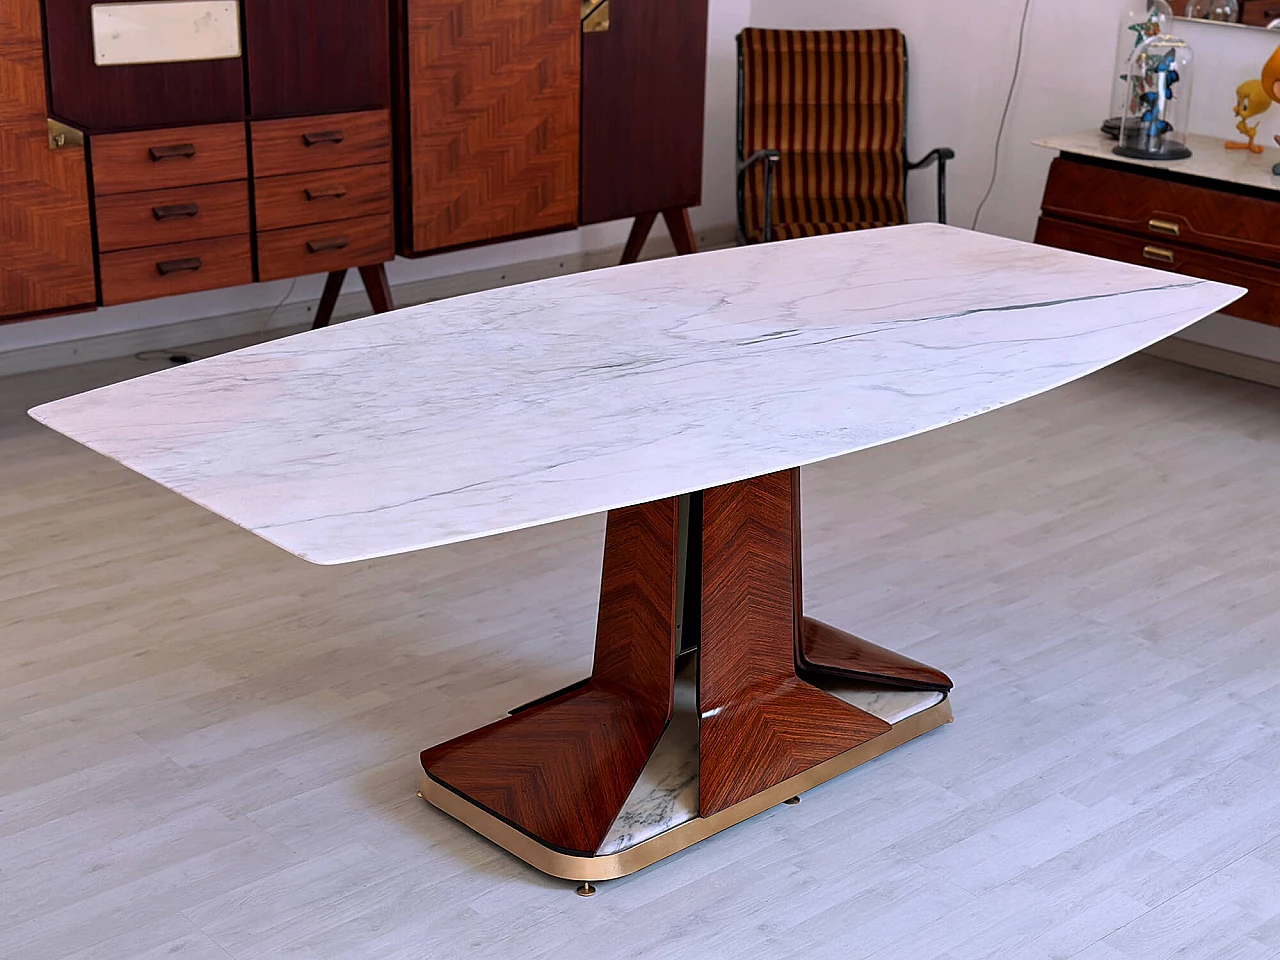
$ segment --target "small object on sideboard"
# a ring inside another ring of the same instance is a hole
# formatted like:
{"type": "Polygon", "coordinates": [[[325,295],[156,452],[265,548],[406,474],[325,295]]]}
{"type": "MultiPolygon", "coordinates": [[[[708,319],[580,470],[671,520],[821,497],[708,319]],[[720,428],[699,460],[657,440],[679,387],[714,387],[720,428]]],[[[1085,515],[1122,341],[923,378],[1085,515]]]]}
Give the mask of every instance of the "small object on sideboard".
{"type": "Polygon", "coordinates": [[[1118,143],[1114,150],[1117,155],[1131,158],[1163,161],[1187,159],[1192,153],[1186,145],[1190,112],[1193,55],[1189,44],[1176,37],[1162,35],[1146,40],[1137,47],[1131,56],[1127,72],[1129,93],[1122,117],[1118,143]]]}

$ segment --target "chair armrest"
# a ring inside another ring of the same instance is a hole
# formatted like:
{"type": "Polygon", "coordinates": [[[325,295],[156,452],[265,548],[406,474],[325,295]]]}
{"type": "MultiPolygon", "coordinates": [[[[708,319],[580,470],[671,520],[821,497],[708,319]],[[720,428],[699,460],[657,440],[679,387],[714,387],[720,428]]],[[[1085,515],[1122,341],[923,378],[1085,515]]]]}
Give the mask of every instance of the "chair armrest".
{"type": "Polygon", "coordinates": [[[938,167],[938,223],[947,224],[947,191],[946,166],[948,161],[954,159],[956,155],[954,149],[942,147],[933,150],[920,160],[914,163],[907,161],[907,170],[911,171],[930,166],[936,163],[938,167]]]}
{"type": "Polygon", "coordinates": [[[746,172],[759,163],[765,162],[765,174],[764,221],[762,229],[762,242],[769,242],[772,238],[772,199],[774,175],[776,167],[781,160],[781,153],[775,149],[762,149],[743,160],[738,162],[736,171],[738,183],[740,227],[745,237],[746,233],[742,198],[743,183],[746,172]]]}
{"type": "Polygon", "coordinates": [[[744,160],[740,161],[737,165],[737,174],[740,176],[758,163],[767,160],[771,165],[776,164],[781,161],[781,155],[779,151],[774,149],[764,149],[756,152],[744,160]]]}
{"type": "Polygon", "coordinates": [[[956,155],[953,149],[946,147],[940,147],[933,150],[920,160],[916,162],[907,161],[907,169],[910,171],[927,167],[932,165],[936,162],[943,166],[948,161],[954,159],[956,155]]]}

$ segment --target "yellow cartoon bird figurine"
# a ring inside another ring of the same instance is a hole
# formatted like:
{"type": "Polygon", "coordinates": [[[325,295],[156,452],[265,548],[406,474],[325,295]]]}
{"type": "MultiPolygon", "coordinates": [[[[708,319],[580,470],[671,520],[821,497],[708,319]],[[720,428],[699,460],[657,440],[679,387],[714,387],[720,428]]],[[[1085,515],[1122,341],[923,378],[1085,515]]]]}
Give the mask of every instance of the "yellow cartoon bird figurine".
{"type": "Polygon", "coordinates": [[[1266,112],[1273,102],[1263,81],[1259,80],[1249,80],[1239,86],[1237,90],[1238,100],[1233,112],[1240,119],[1235,128],[1247,138],[1247,144],[1228,140],[1225,144],[1227,149],[1246,149],[1256,154],[1262,153],[1264,148],[1255,143],[1260,124],[1256,123],[1250,125],[1248,121],[1266,112]]]}

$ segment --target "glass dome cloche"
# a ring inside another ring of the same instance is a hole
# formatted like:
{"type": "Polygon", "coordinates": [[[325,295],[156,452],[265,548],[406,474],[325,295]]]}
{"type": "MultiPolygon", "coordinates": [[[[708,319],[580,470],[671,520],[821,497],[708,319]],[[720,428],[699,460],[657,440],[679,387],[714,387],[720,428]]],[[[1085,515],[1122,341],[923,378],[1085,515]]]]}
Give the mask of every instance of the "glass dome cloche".
{"type": "Polygon", "coordinates": [[[1127,68],[1127,99],[1124,109],[1118,143],[1113,152],[1128,158],[1169,161],[1191,157],[1191,152],[1186,143],[1191,101],[1194,59],[1191,47],[1183,40],[1173,36],[1161,35],[1146,40],[1134,50],[1127,68]]]}
{"type": "Polygon", "coordinates": [[[1165,0],[1127,0],[1119,20],[1114,62],[1112,95],[1108,118],[1102,125],[1103,132],[1114,139],[1118,137],[1121,122],[1129,96],[1127,77],[1129,62],[1135,50],[1144,42],[1156,36],[1171,34],[1174,15],[1171,5],[1165,0]]]}

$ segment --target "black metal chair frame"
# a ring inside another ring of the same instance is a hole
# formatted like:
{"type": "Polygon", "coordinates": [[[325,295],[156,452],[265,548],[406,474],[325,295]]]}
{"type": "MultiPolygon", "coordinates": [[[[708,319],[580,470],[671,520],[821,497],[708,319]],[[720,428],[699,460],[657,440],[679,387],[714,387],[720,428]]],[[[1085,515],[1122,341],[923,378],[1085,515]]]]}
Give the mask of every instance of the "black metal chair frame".
{"type": "MultiPolygon", "coordinates": [[[[745,176],[758,163],[765,163],[764,223],[761,242],[771,242],[773,229],[773,186],[776,168],[783,158],[777,149],[762,149],[743,159],[745,144],[745,73],[742,36],[739,32],[737,39],[737,139],[736,147],[737,209],[741,240],[746,243],[748,237],[745,204],[745,176]]],[[[908,160],[906,133],[907,97],[909,86],[909,58],[904,37],[904,73],[903,106],[904,120],[902,152],[905,163],[904,178],[910,172],[938,164],[937,202],[939,223],[947,224],[947,190],[946,167],[948,161],[955,158],[955,151],[948,147],[935,148],[917,162],[908,160]]]]}

